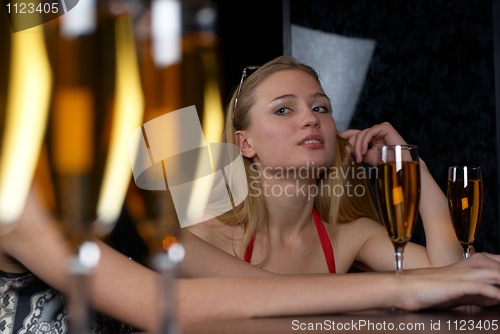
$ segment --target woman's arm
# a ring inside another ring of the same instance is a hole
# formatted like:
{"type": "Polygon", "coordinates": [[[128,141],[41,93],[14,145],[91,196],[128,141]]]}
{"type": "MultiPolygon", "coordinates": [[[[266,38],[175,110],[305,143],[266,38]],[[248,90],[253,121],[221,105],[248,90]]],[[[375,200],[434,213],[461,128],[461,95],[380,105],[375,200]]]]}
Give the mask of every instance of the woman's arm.
{"type": "Polygon", "coordinates": [[[433,178],[424,162],[420,159],[421,183],[420,213],[425,232],[427,253],[430,261],[433,266],[443,266],[463,259],[463,250],[454,232],[448,207],[447,198],[433,178]]]}
{"type": "MultiPolygon", "coordinates": [[[[423,264],[435,267],[444,266],[453,263],[462,259],[462,249],[454,233],[448,209],[446,197],[433,178],[424,162],[420,159],[421,183],[420,213],[426,234],[426,248],[409,246],[405,251],[408,266],[420,266],[423,264]],[[414,265],[412,265],[412,261],[416,261],[414,265]]],[[[404,140],[389,123],[382,123],[362,131],[358,130],[348,130],[340,134],[353,145],[353,152],[358,162],[363,161],[376,166],[378,152],[374,145],[381,144],[391,145],[406,144],[404,140]]],[[[366,249],[366,254],[375,254],[372,249],[366,249]]],[[[366,243],[372,245],[376,243],[366,243]]]]}
{"type": "MultiPolygon", "coordinates": [[[[224,320],[241,318],[298,315],[325,314],[393,307],[409,310],[416,310],[432,307],[450,307],[462,304],[478,304],[486,306],[500,303],[500,290],[493,285],[500,285],[500,269],[450,269],[437,269],[420,274],[398,276],[393,274],[373,273],[334,275],[288,275],[269,277],[218,277],[179,279],[176,283],[178,302],[177,314],[181,325],[198,322],[224,320]]],[[[121,255],[105,245],[101,244],[102,260],[94,274],[94,290],[92,296],[92,302],[96,309],[119,320],[145,330],[153,330],[155,320],[155,308],[158,296],[157,285],[159,277],[154,273],[121,255]]],[[[496,268],[500,267],[496,261],[496,268]]]]}
{"type": "Polygon", "coordinates": [[[480,302],[484,306],[497,304],[500,297],[500,290],[492,285],[486,283],[488,279],[499,282],[499,272],[494,270],[451,270],[435,269],[433,274],[417,275],[399,275],[380,273],[361,273],[357,274],[325,275],[310,277],[290,275],[286,277],[264,278],[239,278],[225,277],[194,280],[186,280],[179,282],[179,293],[182,297],[180,301],[180,319],[183,324],[202,321],[252,317],[298,315],[327,314],[393,307],[413,311],[431,307],[440,308],[480,302]]]}
{"type": "MultiPolygon", "coordinates": [[[[367,274],[254,277],[219,277],[184,279],[177,280],[178,314],[181,324],[248,317],[318,314],[332,313],[391,307],[413,310],[435,306],[454,306],[458,303],[489,305],[500,303],[500,290],[495,285],[500,285],[500,270],[497,262],[485,264],[489,269],[438,269],[421,274],[397,276],[393,274],[375,273],[367,274]]],[[[159,276],[154,272],[124,256],[101,242],[97,242],[101,250],[101,260],[93,272],[90,300],[96,310],[138,328],[150,331],[158,319],[156,312],[159,276]]],[[[50,285],[64,293],[68,293],[69,287],[65,269],[69,255],[65,242],[52,217],[40,210],[30,200],[25,213],[14,230],[0,237],[0,251],[17,261],[50,285]]],[[[215,260],[209,257],[204,265],[208,266],[215,260]]]]}
{"type": "Polygon", "coordinates": [[[196,277],[227,276],[271,277],[278,275],[252,265],[223,251],[200,238],[184,228],[180,239],[186,251],[184,259],[181,263],[180,268],[180,273],[181,277],[189,278],[196,277]]]}

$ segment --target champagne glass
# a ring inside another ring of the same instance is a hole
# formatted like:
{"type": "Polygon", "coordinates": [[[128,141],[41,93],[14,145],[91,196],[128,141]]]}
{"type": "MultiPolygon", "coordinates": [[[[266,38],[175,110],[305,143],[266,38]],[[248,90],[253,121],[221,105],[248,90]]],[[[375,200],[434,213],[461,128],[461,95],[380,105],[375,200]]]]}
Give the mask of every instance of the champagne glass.
{"type": "Polygon", "coordinates": [[[206,140],[210,142],[220,142],[223,125],[223,112],[218,83],[215,49],[217,39],[213,29],[215,25],[215,11],[208,1],[153,0],[145,4],[135,26],[141,79],[145,98],[145,111],[144,124],[131,135],[129,141],[134,180],[129,187],[126,199],[127,208],[136,224],[138,232],[147,244],[149,251],[147,265],[160,273],[158,308],[158,322],[155,333],[175,333],[179,331],[175,318],[176,305],[175,280],[178,265],[184,256],[180,235],[181,226],[188,220],[193,220],[193,215],[185,219],[194,208],[204,211],[203,201],[195,200],[189,194],[206,194],[211,191],[205,187],[193,189],[193,181],[206,174],[198,168],[199,161],[206,157],[206,140]]]}
{"type": "Polygon", "coordinates": [[[121,210],[131,174],[129,164],[127,140],[129,133],[141,124],[143,115],[143,99],[139,78],[130,2],[105,0],[101,1],[81,1],[73,10],[44,25],[45,38],[54,80],[51,108],[42,161],[53,183],[53,201],[48,203],[60,222],[61,227],[68,239],[72,254],[68,268],[72,283],[69,295],[70,333],[88,333],[90,326],[90,312],[88,303],[90,275],[99,260],[99,248],[92,240],[96,235],[101,237],[110,232],[121,210]]]}
{"type": "Polygon", "coordinates": [[[470,250],[473,245],[481,218],[483,203],[483,185],[481,168],[477,166],[453,166],[448,168],[448,184],[447,195],[450,214],[453,226],[457,237],[463,248],[463,258],[469,258],[470,250]]]}
{"type": "Polygon", "coordinates": [[[404,249],[407,243],[412,237],[418,214],[420,194],[420,180],[419,157],[416,145],[396,145],[394,146],[383,146],[379,147],[379,161],[377,165],[377,200],[380,217],[395,248],[395,261],[397,274],[403,274],[403,269],[404,249]]]}
{"type": "MultiPolygon", "coordinates": [[[[52,78],[42,30],[39,26],[12,34],[6,19],[0,23],[0,78],[0,234],[5,232],[12,227],[22,211],[31,186],[45,131],[48,115],[52,78]]],[[[18,19],[20,15],[11,15],[12,24],[18,19]]]]}

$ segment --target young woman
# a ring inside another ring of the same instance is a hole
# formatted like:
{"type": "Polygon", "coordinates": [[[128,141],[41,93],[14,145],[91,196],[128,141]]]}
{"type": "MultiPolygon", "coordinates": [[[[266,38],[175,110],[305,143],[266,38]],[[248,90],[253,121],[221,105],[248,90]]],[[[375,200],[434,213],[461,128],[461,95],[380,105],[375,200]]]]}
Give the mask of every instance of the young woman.
{"type": "MultiPolygon", "coordinates": [[[[500,255],[475,254],[471,258],[443,268],[411,271],[404,275],[394,275],[393,251],[379,224],[367,218],[351,218],[370,214],[370,207],[356,201],[345,206],[338,202],[338,221],[328,217],[337,213],[325,204],[326,209],[318,204],[317,210],[322,218],[321,224],[326,226],[335,252],[335,272],[345,272],[356,259],[378,270],[387,269],[390,273],[367,273],[339,275],[279,275],[246,263],[231,255],[225,239],[244,245],[244,237],[256,235],[251,263],[263,262],[264,269],[285,273],[329,273],[312,217],[313,203],[302,198],[271,198],[268,206],[269,238],[252,215],[240,220],[248,223],[231,227],[216,221],[211,222],[218,231],[203,236],[207,243],[187,231],[182,241],[187,252],[180,271],[190,279],[181,278],[176,281],[178,319],[181,326],[195,322],[267,316],[322,314],[391,307],[412,310],[434,307],[451,307],[464,304],[495,305],[500,303],[500,255]],[[265,240],[272,244],[267,249],[265,240]],[[376,252],[377,256],[372,256],[369,251],[376,252]]],[[[236,114],[235,121],[238,131],[236,138],[244,154],[272,173],[274,167],[287,166],[302,167],[307,160],[321,166],[345,160],[349,155],[337,152],[336,140],[346,144],[345,140],[336,135],[333,121],[326,110],[328,101],[317,87],[306,96],[311,100],[321,99],[304,117],[304,126],[315,133],[296,133],[296,126],[290,124],[280,127],[271,121],[274,113],[259,115],[251,112],[250,122],[244,127],[236,114]]],[[[10,289],[6,278],[16,275],[31,276],[30,280],[39,279],[61,293],[68,293],[69,287],[66,272],[69,250],[52,216],[43,210],[34,194],[29,199],[23,214],[13,230],[0,236],[0,290],[3,302],[15,300],[17,289],[10,289]]],[[[100,262],[94,270],[90,300],[96,310],[139,329],[153,331],[158,321],[157,306],[159,275],[96,240],[101,250],[100,262]]],[[[344,133],[353,146],[353,152],[369,159],[365,143],[381,137],[388,142],[401,140],[389,125],[382,125],[365,131],[344,133]]],[[[431,251],[413,245],[408,247],[407,267],[438,265],[454,262],[454,253],[446,240],[444,249],[452,255],[439,256],[437,246],[431,251]]],[[[36,305],[24,308],[24,318],[29,319],[44,313],[47,325],[62,320],[50,309],[37,309],[36,305]]],[[[295,100],[302,107],[305,102],[301,92],[287,89],[284,94],[260,99],[262,103],[271,103],[276,97],[295,100]]],[[[16,302],[9,304],[12,309],[0,314],[2,321],[15,321],[16,302]]],[[[296,106],[288,104],[279,108],[284,121],[296,106]]],[[[9,322],[6,330],[24,329],[22,315],[17,324],[9,322]]],[[[434,194],[432,182],[423,182],[424,191],[434,194]]],[[[268,90],[295,81],[288,77],[268,90]]],[[[248,86],[244,84],[238,104],[245,104],[243,97],[248,86]]],[[[305,88],[309,79],[308,75],[300,78],[305,88]]],[[[315,180],[304,180],[305,184],[314,184],[315,180]]],[[[247,106],[253,99],[247,94],[247,106]]],[[[281,179],[269,179],[280,184],[281,179]]],[[[199,231],[210,230],[200,226],[199,231]]],[[[284,187],[290,183],[285,178],[284,187]]]]}
{"type": "MultiPolygon", "coordinates": [[[[394,271],[394,248],[383,227],[378,221],[367,184],[367,175],[358,163],[363,161],[374,166],[377,158],[375,145],[380,144],[407,144],[389,123],[382,123],[364,131],[350,130],[340,134],[336,130],[329,101],[320,84],[317,73],[311,68],[289,57],[283,56],[270,61],[245,79],[234,94],[226,115],[225,141],[239,146],[245,161],[247,176],[250,180],[249,195],[236,209],[206,223],[198,224],[190,228],[191,232],[220,249],[272,272],[284,274],[317,273],[346,273],[355,264],[360,264],[365,268],[377,271],[394,271]]],[[[453,263],[461,259],[461,247],[454,233],[448,211],[446,198],[432,178],[423,161],[420,161],[422,180],[421,215],[426,234],[426,248],[410,243],[405,248],[405,268],[438,267],[453,263]]]]}

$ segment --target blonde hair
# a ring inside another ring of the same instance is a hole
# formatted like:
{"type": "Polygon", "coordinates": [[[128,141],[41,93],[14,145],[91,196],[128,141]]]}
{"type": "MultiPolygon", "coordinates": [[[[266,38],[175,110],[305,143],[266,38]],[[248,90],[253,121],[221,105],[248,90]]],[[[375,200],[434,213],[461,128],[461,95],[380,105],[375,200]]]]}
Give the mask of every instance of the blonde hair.
{"type": "MultiPolygon", "coordinates": [[[[319,189],[341,187],[348,185],[364,188],[363,196],[336,196],[330,192],[316,196],[314,205],[321,219],[327,222],[333,235],[334,235],[336,223],[347,223],[363,217],[378,220],[374,205],[371,196],[370,188],[366,178],[359,178],[357,173],[349,173],[349,168],[363,168],[355,162],[350,153],[350,143],[337,133],[336,138],[335,158],[331,171],[344,171],[347,167],[347,172],[340,172],[335,174],[334,178],[328,177],[328,170],[316,181],[319,189]]],[[[237,96],[237,87],[234,91],[226,109],[225,126],[223,141],[227,143],[236,144],[234,135],[237,130],[243,130],[249,127],[251,120],[249,111],[255,101],[254,91],[267,77],[279,71],[296,69],[301,70],[310,75],[320,84],[318,73],[311,67],[298,62],[294,58],[286,56],[280,56],[262,66],[243,81],[239,96],[237,96]],[[233,110],[236,97],[238,99],[236,110],[233,110]]],[[[245,231],[240,252],[242,256],[256,231],[268,230],[268,212],[263,196],[263,192],[258,182],[258,187],[253,186],[248,188],[249,193],[245,200],[239,205],[235,206],[233,211],[228,212],[218,217],[221,222],[231,225],[243,224],[245,231]]],[[[258,179],[257,172],[251,168],[252,160],[243,157],[248,185],[253,180],[258,179]]]]}

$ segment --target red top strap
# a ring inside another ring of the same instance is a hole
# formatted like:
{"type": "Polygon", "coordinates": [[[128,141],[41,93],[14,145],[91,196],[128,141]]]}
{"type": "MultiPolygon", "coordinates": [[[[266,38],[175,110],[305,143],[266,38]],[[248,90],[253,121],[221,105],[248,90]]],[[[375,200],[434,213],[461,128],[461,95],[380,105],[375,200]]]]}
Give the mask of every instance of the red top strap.
{"type": "Polygon", "coordinates": [[[256,235],[254,234],[247,247],[245,252],[244,257],[245,262],[251,263],[252,256],[253,252],[254,244],[256,235]]]}
{"type": "Polygon", "coordinates": [[[323,250],[327,262],[329,273],[336,273],[334,254],[330,239],[326,230],[315,208],[313,210],[313,215],[318,234],[319,235],[323,250]]]}
{"type": "MultiPolygon", "coordinates": [[[[321,242],[324,254],[328,265],[329,273],[333,274],[336,273],[334,254],[330,239],[326,230],[315,208],[313,208],[313,215],[315,223],[316,228],[321,242]]],[[[255,234],[254,234],[245,252],[244,256],[244,260],[249,263],[251,263],[255,239],[255,234]]]]}

